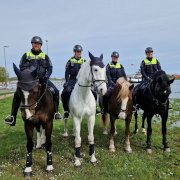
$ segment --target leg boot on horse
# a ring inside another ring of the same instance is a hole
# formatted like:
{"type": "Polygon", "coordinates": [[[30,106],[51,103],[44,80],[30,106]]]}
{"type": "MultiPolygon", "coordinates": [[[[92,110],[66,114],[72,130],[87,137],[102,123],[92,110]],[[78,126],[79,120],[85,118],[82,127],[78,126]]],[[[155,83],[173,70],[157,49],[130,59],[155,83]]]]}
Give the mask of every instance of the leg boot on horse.
{"type": "Polygon", "coordinates": [[[6,123],[12,126],[15,126],[16,122],[16,118],[19,106],[21,101],[18,95],[17,90],[14,95],[12,106],[11,116],[6,117],[5,121],[3,122],[6,123]]]}

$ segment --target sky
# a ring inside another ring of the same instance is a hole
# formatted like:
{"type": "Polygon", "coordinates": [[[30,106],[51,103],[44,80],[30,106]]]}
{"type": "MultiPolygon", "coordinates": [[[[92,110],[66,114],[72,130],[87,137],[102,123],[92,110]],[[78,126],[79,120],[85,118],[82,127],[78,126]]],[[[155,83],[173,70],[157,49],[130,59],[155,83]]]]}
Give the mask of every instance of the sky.
{"type": "Polygon", "coordinates": [[[9,47],[5,48],[7,69],[11,77],[15,76],[12,63],[18,65],[23,54],[31,50],[31,40],[33,36],[40,36],[43,41],[42,51],[47,53],[47,44],[48,46],[48,53],[53,65],[53,73],[50,77],[63,78],[65,73],[65,66],[68,60],[74,55],[73,50],[74,45],[79,44],[83,47],[82,58],[89,60],[88,50],[95,56],[100,56],[103,52],[103,61],[106,66],[111,60],[111,52],[118,51],[120,55],[118,60],[124,67],[127,75],[138,70],[143,59],[146,58],[145,52],[145,48],[150,46],[154,49],[154,53],[153,57],[159,60],[163,70],[168,74],[180,74],[180,0],[153,0],[149,1],[145,0],[60,0],[20,0],[16,1],[12,0],[8,0],[4,1],[0,0],[0,66],[5,67],[4,46],[8,45],[9,47]],[[48,44],[46,42],[48,39],[48,44]]]}

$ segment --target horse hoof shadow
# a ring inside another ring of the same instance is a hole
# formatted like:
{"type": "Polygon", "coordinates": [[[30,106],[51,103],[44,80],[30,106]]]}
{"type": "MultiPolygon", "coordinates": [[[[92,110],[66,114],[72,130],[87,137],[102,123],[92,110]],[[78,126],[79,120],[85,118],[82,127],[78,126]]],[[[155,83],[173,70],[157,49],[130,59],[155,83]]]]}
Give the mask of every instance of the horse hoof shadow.
{"type": "Polygon", "coordinates": [[[98,162],[97,164],[97,161],[93,162],[91,162],[94,167],[97,166],[98,162]]]}
{"type": "Polygon", "coordinates": [[[81,169],[81,165],[77,166],[74,166],[74,168],[80,170],[81,169]]]}
{"type": "Polygon", "coordinates": [[[53,170],[46,170],[47,175],[52,175],[53,174],[53,170]]]}
{"type": "Polygon", "coordinates": [[[32,177],[32,172],[24,172],[24,178],[29,179],[32,177]]]}

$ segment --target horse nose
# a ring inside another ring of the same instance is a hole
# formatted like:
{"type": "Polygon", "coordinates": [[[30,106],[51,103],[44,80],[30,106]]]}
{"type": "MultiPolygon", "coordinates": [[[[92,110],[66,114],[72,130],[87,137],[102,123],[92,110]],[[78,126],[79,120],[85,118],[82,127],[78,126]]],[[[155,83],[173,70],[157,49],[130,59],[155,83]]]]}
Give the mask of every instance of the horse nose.
{"type": "Polygon", "coordinates": [[[103,88],[101,88],[100,90],[101,94],[103,92],[103,88]]]}

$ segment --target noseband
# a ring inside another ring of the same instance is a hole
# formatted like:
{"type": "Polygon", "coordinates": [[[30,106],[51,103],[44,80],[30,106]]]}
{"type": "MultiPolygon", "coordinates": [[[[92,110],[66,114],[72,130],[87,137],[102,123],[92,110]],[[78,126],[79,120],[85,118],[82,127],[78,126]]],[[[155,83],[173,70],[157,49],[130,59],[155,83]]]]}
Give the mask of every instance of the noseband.
{"type": "MultiPolygon", "coordinates": [[[[41,96],[39,97],[38,95],[37,101],[36,99],[33,103],[25,105],[26,104],[21,104],[20,107],[20,109],[24,109],[35,110],[35,109],[40,101],[41,101],[42,98],[45,94],[47,90],[48,84],[48,79],[47,82],[45,90],[41,96]],[[35,105],[35,107],[33,108],[30,107],[33,105],[35,105]]],[[[39,82],[39,79],[36,79],[36,80],[29,82],[22,82],[18,81],[18,82],[26,84],[28,83],[39,82]]],[[[39,84],[38,94],[39,94],[39,90],[41,86],[41,84],[39,84]]]]}

